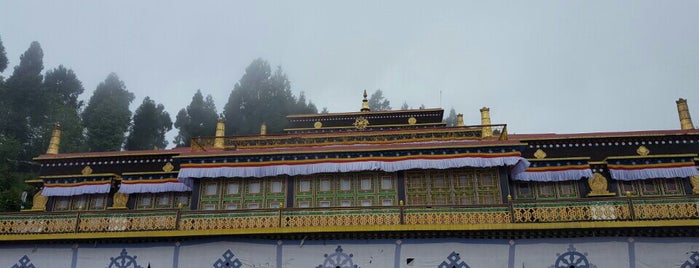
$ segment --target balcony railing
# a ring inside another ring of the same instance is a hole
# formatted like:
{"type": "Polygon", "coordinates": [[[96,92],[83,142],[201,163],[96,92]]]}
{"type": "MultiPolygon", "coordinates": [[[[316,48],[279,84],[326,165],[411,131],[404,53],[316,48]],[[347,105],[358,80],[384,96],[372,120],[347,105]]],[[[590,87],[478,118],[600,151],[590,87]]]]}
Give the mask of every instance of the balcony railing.
{"type": "Polygon", "coordinates": [[[656,220],[676,220],[699,219],[699,196],[670,198],[631,198],[533,202],[514,201],[508,204],[484,206],[405,206],[337,208],[290,208],[230,211],[193,211],[171,210],[129,211],[89,211],[58,213],[54,212],[36,213],[15,213],[0,215],[0,236],[32,234],[90,233],[161,231],[219,231],[234,230],[238,233],[275,233],[322,230],[329,227],[353,227],[346,231],[355,231],[359,228],[379,227],[383,230],[408,230],[413,226],[438,229],[442,226],[453,225],[485,225],[494,230],[516,229],[517,224],[608,221],[621,222],[636,222],[656,220]]]}

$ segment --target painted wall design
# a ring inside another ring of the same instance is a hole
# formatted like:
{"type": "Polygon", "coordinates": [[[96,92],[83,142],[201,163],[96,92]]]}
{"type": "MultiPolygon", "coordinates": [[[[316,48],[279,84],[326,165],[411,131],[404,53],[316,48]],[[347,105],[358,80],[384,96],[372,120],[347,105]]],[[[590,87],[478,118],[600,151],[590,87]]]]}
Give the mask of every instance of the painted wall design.
{"type": "MultiPolygon", "coordinates": [[[[73,254],[73,245],[46,245],[38,244],[20,245],[4,244],[0,246],[0,267],[5,268],[16,267],[20,268],[27,267],[34,267],[38,268],[49,267],[71,267],[73,254]]],[[[106,263],[104,262],[98,267],[106,267],[106,263]]],[[[108,261],[108,258],[104,260],[108,261]]]]}
{"type": "Polygon", "coordinates": [[[23,257],[19,259],[18,263],[12,266],[11,268],[36,268],[32,263],[31,265],[31,261],[25,254],[23,257]]]}
{"type": "Polygon", "coordinates": [[[51,244],[26,246],[0,245],[0,267],[21,268],[63,267],[70,268],[148,268],[172,267],[177,268],[200,267],[227,268],[253,267],[260,268],[284,267],[345,268],[401,268],[428,267],[451,268],[502,267],[592,268],[611,267],[650,268],[666,267],[695,268],[699,263],[699,240],[694,238],[592,238],[511,240],[485,239],[414,239],[396,240],[382,239],[348,240],[265,240],[226,238],[212,238],[180,242],[131,244],[97,244],[93,243],[62,245],[51,244]]]}

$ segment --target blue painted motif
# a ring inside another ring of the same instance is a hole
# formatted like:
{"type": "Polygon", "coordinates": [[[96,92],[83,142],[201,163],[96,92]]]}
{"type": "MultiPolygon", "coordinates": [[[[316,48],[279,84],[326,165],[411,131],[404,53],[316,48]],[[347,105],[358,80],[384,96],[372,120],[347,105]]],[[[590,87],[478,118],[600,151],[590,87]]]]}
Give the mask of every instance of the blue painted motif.
{"type": "Polygon", "coordinates": [[[447,261],[443,261],[438,267],[439,268],[471,268],[465,262],[461,260],[460,254],[455,252],[453,252],[447,257],[447,261]]]}
{"type": "Polygon", "coordinates": [[[35,268],[35,267],[32,263],[31,265],[31,261],[28,256],[24,255],[23,257],[19,259],[18,264],[13,265],[11,268],[35,268]]]}
{"type": "Polygon", "coordinates": [[[550,266],[550,268],[597,268],[595,265],[591,264],[586,257],[587,253],[582,253],[578,252],[572,244],[571,244],[566,253],[561,254],[559,253],[555,254],[559,257],[556,260],[554,265],[550,266]]]}
{"type": "Polygon", "coordinates": [[[694,268],[699,267],[699,252],[691,252],[693,253],[686,262],[681,265],[680,268],[694,268]]]}
{"type": "Polygon", "coordinates": [[[237,268],[242,267],[242,263],[240,262],[238,258],[234,258],[234,255],[230,249],[229,249],[223,254],[222,255],[223,259],[219,258],[213,265],[214,268],[237,268]]]}
{"type": "Polygon", "coordinates": [[[130,256],[125,249],[122,249],[122,250],[119,256],[115,258],[116,257],[110,257],[110,263],[107,268],[142,268],[144,267],[138,265],[136,260],[137,256],[130,256]]]}
{"type": "Polygon", "coordinates": [[[329,255],[328,254],[324,254],[325,259],[323,263],[315,268],[359,268],[357,265],[353,264],[353,259],[352,261],[353,254],[349,254],[343,253],[343,249],[339,245],[334,253],[329,255]]]}

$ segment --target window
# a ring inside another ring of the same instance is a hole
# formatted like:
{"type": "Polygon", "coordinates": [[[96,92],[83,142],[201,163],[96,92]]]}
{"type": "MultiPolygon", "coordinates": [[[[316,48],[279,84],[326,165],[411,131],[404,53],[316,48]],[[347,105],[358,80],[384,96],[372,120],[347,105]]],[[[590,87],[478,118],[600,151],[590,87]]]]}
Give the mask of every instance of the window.
{"type": "Polygon", "coordinates": [[[78,196],[74,197],[73,204],[73,210],[83,210],[87,209],[87,197],[84,195],[80,195],[82,196],[78,196]]]}
{"type": "Polygon", "coordinates": [[[351,205],[351,201],[347,200],[343,200],[340,202],[340,206],[343,207],[350,207],[351,205]]]}
{"type": "Polygon", "coordinates": [[[361,202],[361,206],[371,206],[372,204],[371,200],[362,200],[361,202]]]}
{"type": "Polygon", "coordinates": [[[178,196],[177,197],[177,206],[179,207],[180,205],[184,207],[187,207],[189,204],[189,197],[186,195],[182,194],[178,196]]]}
{"type": "Polygon", "coordinates": [[[59,211],[69,210],[70,202],[70,197],[56,197],[58,198],[54,206],[54,210],[59,211]]]}
{"type": "Polygon", "coordinates": [[[319,204],[320,207],[330,207],[330,201],[320,201],[319,204]]]}
{"type": "Polygon", "coordinates": [[[390,177],[382,177],[381,180],[381,189],[384,190],[389,190],[393,189],[393,179],[390,177]]]}
{"type": "Polygon", "coordinates": [[[342,178],[340,181],[340,190],[343,191],[350,191],[351,189],[351,182],[349,178],[342,178]]]}
{"type": "Polygon", "coordinates": [[[310,180],[306,179],[299,181],[299,191],[302,192],[310,192],[310,180]]]}
{"type": "Polygon", "coordinates": [[[426,205],[430,204],[447,205],[463,205],[496,204],[502,203],[499,175],[497,168],[458,168],[460,169],[436,170],[428,170],[410,171],[406,172],[406,203],[412,205],[426,205]]]}
{"type": "Polygon", "coordinates": [[[103,196],[93,196],[91,199],[90,205],[90,209],[93,210],[97,210],[104,209],[106,204],[105,199],[107,199],[103,196]]]}
{"type": "Polygon", "coordinates": [[[663,178],[661,179],[652,179],[629,181],[618,181],[619,196],[626,196],[626,192],[629,192],[633,196],[675,196],[684,195],[684,191],[681,178],[663,178]]]}
{"type": "Polygon", "coordinates": [[[234,195],[239,194],[239,182],[230,182],[227,184],[226,193],[228,195],[234,195]]]}
{"type": "Polygon", "coordinates": [[[361,181],[361,190],[368,191],[366,190],[371,190],[372,188],[371,178],[362,178],[361,181]]]}
{"type": "Polygon", "coordinates": [[[306,208],[310,207],[310,202],[308,201],[299,201],[298,204],[299,208],[306,208]]]}
{"type": "Polygon", "coordinates": [[[216,204],[204,204],[203,209],[204,210],[216,210],[216,204]]]}
{"type": "Polygon", "coordinates": [[[217,195],[218,193],[218,187],[217,183],[213,182],[211,183],[207,183],[205,186],[205,195],[210,196],[217,195]]]}
{"type": "Polygon", "coordinates": [[[248,185],[248,193],[251,194],[259,194],[260,192],[260,181],[250,181],[248,185]]]}
{"type": "Polygon", "coordinates": [[[325,179],[321,179],[320,182],[320,189],[318,189],[322,192],[329,192],[331,190],[330,181],[331,180],[325,179]]]}
{"type": "Polygon", "coordinates": [[[248,209],[257,209],[259,208],[259,204],[257,203],[248,203],[247,206],[248,209]]]}
{"type": "Polygon", "coordinates": [[[281,204],[280,202],[271,202],[269,206],[271,207],[269,208],[272,208],[276,209],[280,208],[281,204]]]}
{"type": "Polygon", "coordinates": [[[152,198],[151,194],[146,194],[141,197],[138,207],[151,207],[152,205],[152,198]]]}
{"type": "Polygon", "coordinates": [[[157,202],[158,206],[170,206],[170,198],[169,194],[165,193],[167,194],[162,194],[158,196],[158,198],[157,202]]]}
{"type": "Polygon", "coordinates": [[[577,181],[561,181],[557,182],[515,182],[514,187],[515,195],[517,199],[552,200],[559,199],[573,199],[578,198],[579,194],[578,195],[577,181]]]}
{"type": "Polygon", "coordinates": [[[225,209],[228,210],[237,210],[238,208],[238,204],[236,203],[229,203],[225,205],[225,209]]]}
{"type": "Polygon", "coordinates": [[[280,181],[272,181],[271,184],[271,192],[274,193],[281,193],[282,191],[282,182],[280,181]]]}
{"type": "Polygon", "coordinates": [[[385,199],[383,200],[382,201],[382,206],[392,206],[393,204],[393,200],[391,199],[385,199]]]}

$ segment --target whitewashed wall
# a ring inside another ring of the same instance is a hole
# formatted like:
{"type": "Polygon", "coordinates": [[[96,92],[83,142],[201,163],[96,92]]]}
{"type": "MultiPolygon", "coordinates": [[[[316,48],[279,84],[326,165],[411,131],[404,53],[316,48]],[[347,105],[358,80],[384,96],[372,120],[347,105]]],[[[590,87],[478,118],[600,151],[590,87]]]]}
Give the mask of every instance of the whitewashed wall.
{"type": "Polygon", "coordinates": [[[455,263],[459,268],[458,264],[464,263],[470,267],[507,267],[508,263],[509,245],[507,240],[461,240],[464,242],[452,242],[455,240],[434,240],[427,242],[419,240],[403,240],[400,253],[399,267],[411,268],[414,267],[436,267],[444,262],[450,267],[455,263]],[[458,254],[458,257],[448,258],[452,253],[458,254]]]}
{"type": "MultiPolygon", "coordinates": [[[[693,238],[590,238],[503,240],[451,239],[358,240],[259,240],[228,238],[208,238],[178,242],[134,244],[83,243],[79,244],[42,244],[0,245],[0,267],[21,267],[20,259],[26,255],[33,266],[39,268],[48,267],[83,268],[106,267],[110,266],[110,258],[119,258],[123,249],[131,257],[135,256],[137,264],[142,267],[160,268],[164,267],[183,268],[195,267],[200,268],[213,267],[217,261],[230,262],[239,261],[242,267],[270,268],[275,267],[320,267],[331,256],[342,256],[341,268],[351,264],[359,268],[388,268],[438,267],[443,263],[460,267],[509,267],[513,268],[528,267],[561,268],[554,265],[559,256],[571,252],[581,254],[593,268],[615,267],[642,268],[684,267],[685,262],[690,261],[691,268],[699,264],[699,255],[692,255],[699,252],[699,239],[693,238]]],[[[332,268],[339,264],[330,262],[332,268]]]]}
{"type": "MultiPolygon", "coordinates": [[[[691,255],[699,251],[699,238],[689,239],[684,241],[677,239],[643,239],[639,238],[634,241],[634,252],[636,263],[636,268],[672,267],[679,267],[690,259],[691,255]]],[[[692,268],[699,263],[692,263],[692,268]]]]}
{"type": "MultiPolygon", "coordinates": [[[[88,244],[81,244],[78,249],[77,268],[109,267],[111,262],[109,258],[120,258],[120,253],[125,249],[128,256],[136,256],[135,260],[138,265],[145,268],[150,264],[152,268],[167,267],[173,267],[174,245],[158,244],[147,245],[149,244],[136,245],[132,244],[128,245],[97,245],[92,247],[88,244]]],[[[129,268],[134,267],[129,265],[129,268]]]]}
{"type": "Polygon", "coordinates": [[[25,264],[33,264],[36,268],[45,267],[71,267],[73,252],[71,245],[52,246],[48,245],[24,246],[12,246],[4,245],[0,247],[0,267],[13,267],[15,264],[21,267],[20,260],[23,256],[27,256],[30,262],[25,264]]]}
{"type": "Polygon", "coordinates": [[[239,260],[243,267],[252,267],[261,268],[276,267],[277,251],[277,245],[276,241],[268,240],[270,241],[257,242],[253,241],[249,242],[223,242],[185,243],[181,244],[179,249],[178,266],[183,268],[192,267],[212,267],[220,259],[222,262],[239,260]],[[230,254],[225,253],[230,249],[230,254]]]}
{"type": "Polygon", "coordinates": [[[630,267],[628,243],[626,239],[612,240],[607,240],[602,238],[595,240],[570,238],[572,239],[519,240],[515,241],[515,250],[514,267],[559,267],[554,266],[558,257],[569,252],[577,252],[583,255],[588,261],[591,267],[596,267],[600,268],[609,267],[630,267]]]}

